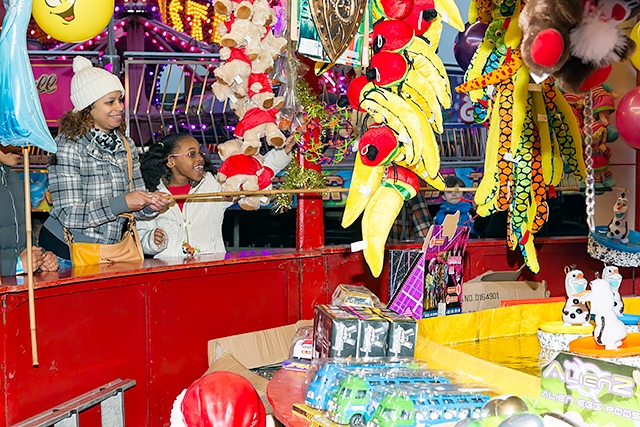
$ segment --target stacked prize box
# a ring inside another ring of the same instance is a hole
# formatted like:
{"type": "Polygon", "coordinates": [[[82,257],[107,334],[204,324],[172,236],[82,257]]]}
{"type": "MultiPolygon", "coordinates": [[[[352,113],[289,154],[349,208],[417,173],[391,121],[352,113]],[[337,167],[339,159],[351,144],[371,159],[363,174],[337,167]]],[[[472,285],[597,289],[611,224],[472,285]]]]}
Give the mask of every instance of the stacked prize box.
{"type": "Polygon", "coordinates": [[[360,328],[358,317],[353,313],[344,309],[343,307],[332,305],[319,305],[315,306],[314,321],[313,358],[348,357],[357,357],[358,336],[360,328]]]}
{"type": "Polygon", "coordinates": [[[374,309],[385,317],[389,324],[389,329],[387,341],[387,347],[386,356],[391,357],[414,357],[417,332],[417,324],[414,318],[410,316],[401,315],[389,309],[374,309]]]}
{"type": "Polygon", "coordinates": [[[382,357],[386,356],[387,340],[389,325],[388,320],[375,311],[376,309],[364,307],[344,307],[353,313],[358,317],[359,323],[359,328],[357,352],[357,357],[365,358],[366,357],[382,357]]]}

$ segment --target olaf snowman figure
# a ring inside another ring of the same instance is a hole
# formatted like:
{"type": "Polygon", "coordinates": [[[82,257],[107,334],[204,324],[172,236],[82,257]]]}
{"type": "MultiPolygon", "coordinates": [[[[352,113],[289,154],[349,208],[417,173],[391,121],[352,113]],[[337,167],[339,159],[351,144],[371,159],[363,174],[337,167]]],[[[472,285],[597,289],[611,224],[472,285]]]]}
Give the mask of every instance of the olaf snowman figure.
{"type": "Polygon", "coordinates": [[[577,269],[575,265],[565,267],[565,288],[567,295],[567,300],[562,311],[562,315],[564,326],[577,325],[589,325],[590,312],[585,302],[581,301],[577,295],[585,290],[588,283],[582,271],[577,269]]]}
{"type": "Polygon", "coordinates": [[[627,335],[627,329],[614,310],[614,299],[610,284],[606,280],[597,278],[589,283],[591,290],[583,292],[579,295],[580,301],[590,301],[591,313],[594,315],[595,325],[593,336],[597,344],[605,347],[605,350],[615,350],[621,346],[623,341],[627,335]]]}
{"type": "Polygon", "coordinates": [[[602,277],[605,280],[610,284],[613,293],[614,299],[614,310],[618,316],[622,316],[624,313],[624,303],[620,295],[619,290],[621,284],[622,278],[621,274],[619,273],[619,269],[615,266],[605,266],[603,270],[602,277]]]}
{"type": "Polygon", "coordinates": [[[622,243],[628,243],[629,241],[628,237],[629,231],[627,222],[628,204],[628,200],[626,197],[625,193],[622,193],[613,207],[614,216],[608,225],[608,230],[607,237],[618,240],[622,243]]]}

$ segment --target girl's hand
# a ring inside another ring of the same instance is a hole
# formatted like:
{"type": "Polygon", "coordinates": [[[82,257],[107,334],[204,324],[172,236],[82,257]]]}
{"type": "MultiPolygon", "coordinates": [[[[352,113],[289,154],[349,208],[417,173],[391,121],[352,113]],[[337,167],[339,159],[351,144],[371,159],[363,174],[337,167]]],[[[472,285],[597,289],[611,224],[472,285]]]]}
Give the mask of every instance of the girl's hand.
{"type": "Polygon", "coordinates": [[[162,245],[166,237],[164,230],[160,229],[161,228],[156,228],[154,231],[154,241],[155,245],[160,246],[162,245]]]}
{"type": "Polygon", "coordinates": [[[150,193],[152,198],[152,202],[148,206],[154,211],[159,212],[166,210],[170,205],[174,203],[174,200],[169,197],[169,194],[161,192],[153,192],[155,193],[150,193]]]}

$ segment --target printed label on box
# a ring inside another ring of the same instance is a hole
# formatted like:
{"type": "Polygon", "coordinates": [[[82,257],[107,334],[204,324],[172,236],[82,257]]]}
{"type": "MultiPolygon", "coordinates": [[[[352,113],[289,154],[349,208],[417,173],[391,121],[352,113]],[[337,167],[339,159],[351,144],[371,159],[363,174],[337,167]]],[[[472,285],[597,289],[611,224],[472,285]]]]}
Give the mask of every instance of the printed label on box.
{"type": "Polygon", "coordinates": [[[640,371],[636,368],[561,352],[555,359],[541,369],[541,391],[535,407],[535,412],[559,411],[561,414],[569,412],[578,414],[582,419],[578,424],[599,427],[636,427],[640,421],[640,371]]]}

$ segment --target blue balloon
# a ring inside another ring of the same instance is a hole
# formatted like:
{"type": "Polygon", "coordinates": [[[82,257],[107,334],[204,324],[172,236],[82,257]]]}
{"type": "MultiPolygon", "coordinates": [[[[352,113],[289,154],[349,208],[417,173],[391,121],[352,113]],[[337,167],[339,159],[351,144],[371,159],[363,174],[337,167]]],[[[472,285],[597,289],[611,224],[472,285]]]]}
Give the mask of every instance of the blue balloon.
{"type": "Polygon", "coordinates": [[[29,59],[26,44],[26,37],[27,29],[31,15],[32,0],[9,0],[0,36],[0,103],[0,144],[18,146],[35,146],[49,152],[55,153],[57,148],[47,126],[36,87],[35,80],[29,59]]]}

